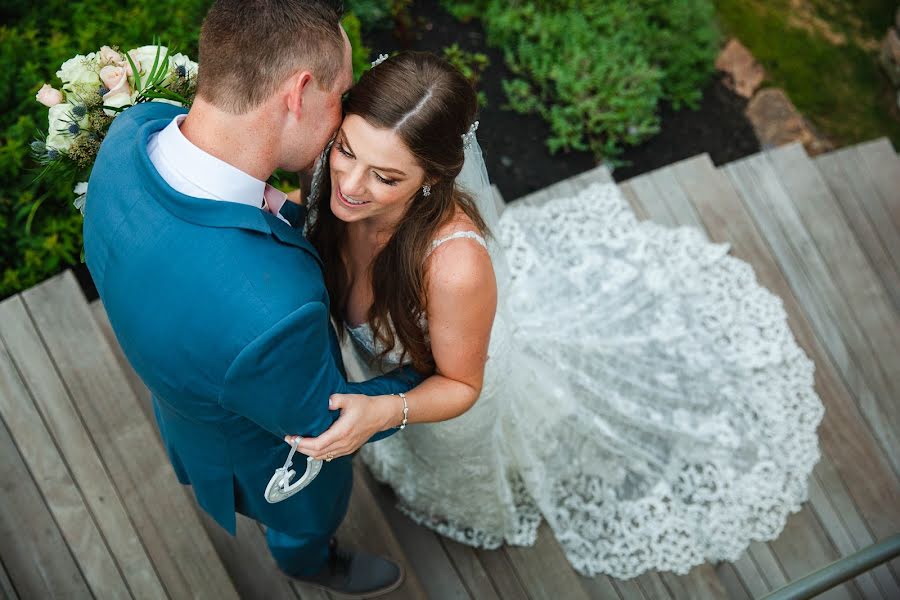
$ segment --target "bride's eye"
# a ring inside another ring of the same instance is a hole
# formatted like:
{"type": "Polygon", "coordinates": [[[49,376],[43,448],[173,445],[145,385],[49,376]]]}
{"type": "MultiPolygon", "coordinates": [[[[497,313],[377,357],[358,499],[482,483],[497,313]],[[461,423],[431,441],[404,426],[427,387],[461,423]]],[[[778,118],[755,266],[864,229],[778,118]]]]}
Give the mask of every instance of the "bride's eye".
{"type": "Polygon", "coordinates": [[[349,158],[353,158],[353,155],[345,149],[345,147],[340,142],[336,142],[335,146],[340,153],[345,156],[349,158]]]}
{"type": "Polygon", "coordinates": [[[398,182],[396,180],[384,178],[376,172],[373,171],[374,174],[379,181],[387,185],[393,186],[397,185],[398,182]]]}

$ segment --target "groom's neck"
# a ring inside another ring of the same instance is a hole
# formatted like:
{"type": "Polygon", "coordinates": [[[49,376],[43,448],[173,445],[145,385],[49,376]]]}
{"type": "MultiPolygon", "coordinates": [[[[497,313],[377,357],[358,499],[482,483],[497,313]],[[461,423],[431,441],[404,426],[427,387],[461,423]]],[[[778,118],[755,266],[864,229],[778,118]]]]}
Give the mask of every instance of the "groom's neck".
{"type": "Polygon", "coordinates": [[[265,182],[277,168],[277,137],[272,134],[273,129],[264,109],[240,115],[236,115],[225,112],[198,97],[191,108],[180,129],[183,135],[198,148],[256,178],[265,182]]]}

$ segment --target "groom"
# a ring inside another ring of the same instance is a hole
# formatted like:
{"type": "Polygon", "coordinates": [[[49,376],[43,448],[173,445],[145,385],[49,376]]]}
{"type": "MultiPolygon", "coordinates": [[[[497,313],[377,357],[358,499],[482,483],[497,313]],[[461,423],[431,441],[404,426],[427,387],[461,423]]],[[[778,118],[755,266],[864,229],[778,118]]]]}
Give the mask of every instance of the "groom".
{"type": "Polygon", "coordinates": [[[317,253],[301,234],[302,210],[265,182],[277,168],[296,171],[310,167],[341,120],[341,95],[352,85],[351,46],[340,24],[341,3],[309,0],[218,0],[211,8],[201,30],[197,97],[189,112],[165,103],[145,103],[126,110],[112,125],[93,168],[84,221],[85,259],[127,359],[151,391],[159,429],[180,482],[192,485],[199,504],[222,526],[234,535],[237,511],[267,525],[267,543],[279,567],[289,575],[345,595],[372,596],[398,587],[403,575],[398,565],[384,558],[339,550],[332,536],[345,515],[351,491],[352,467],[349,455],[326,463],[318,477],[305,489],[283,502],[268,505],[264,497],[267,482],[286,457],[285,435],[318,436],[340,416],[327,407],[332,393],[355,393],[375,396],[372,406],[385,415],[386,429],[372,439],[391,435],[403,417],[396,398],[385,395],[408,390],[413,376],[405,371],[357,385],[345,382],[337,341],[329,321],[329,302],[317,253]]]}

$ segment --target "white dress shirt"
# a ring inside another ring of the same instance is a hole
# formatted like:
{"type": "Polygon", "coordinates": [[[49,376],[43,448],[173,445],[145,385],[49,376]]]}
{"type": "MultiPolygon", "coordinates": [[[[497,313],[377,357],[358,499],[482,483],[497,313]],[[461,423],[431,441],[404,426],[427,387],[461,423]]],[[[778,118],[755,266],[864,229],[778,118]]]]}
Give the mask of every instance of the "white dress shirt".
{"type": "Polygon", "coordinates": [[[218,201],[228,201],[245,204],[262,209],[264,197],[275,216],[288,223],[279,211],[286,197],[266,183],[215,157],[196,146],[185,137],[180,130],[180,125],[187,115],[182,114],[175,117],[169,125],[149,138],[147,148],[150,159],[162,178],[175,190],[188,196],[218,201]]]}

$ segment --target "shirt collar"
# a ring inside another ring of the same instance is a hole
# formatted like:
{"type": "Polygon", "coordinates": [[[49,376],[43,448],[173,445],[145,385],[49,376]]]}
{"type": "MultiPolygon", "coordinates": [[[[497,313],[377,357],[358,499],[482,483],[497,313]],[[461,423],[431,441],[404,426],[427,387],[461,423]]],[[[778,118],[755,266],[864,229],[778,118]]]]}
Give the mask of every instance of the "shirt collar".
{"type": "Polygon", "coordinates": [[[186,138],[180,130],[180,126],[187,114],[179,114],[158,134],[158,150],[168,165],[182,176],[207,193],[210,199],[236,202],[253,206],[258,208],[264,196],[266,184],[232,165],[202,150],[186,138]]]}

